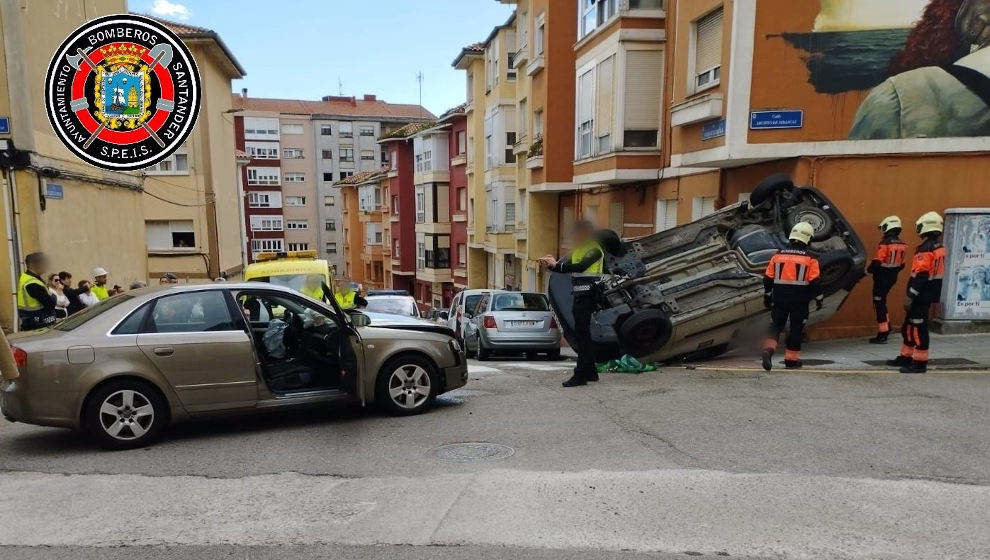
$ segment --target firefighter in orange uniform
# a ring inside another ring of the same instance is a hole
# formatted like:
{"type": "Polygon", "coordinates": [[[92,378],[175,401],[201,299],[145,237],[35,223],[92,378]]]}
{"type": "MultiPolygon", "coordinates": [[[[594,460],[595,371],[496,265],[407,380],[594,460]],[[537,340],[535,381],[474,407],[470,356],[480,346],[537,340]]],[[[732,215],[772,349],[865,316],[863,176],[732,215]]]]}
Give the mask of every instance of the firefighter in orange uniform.
{"type": "Polygon", "coordinates": [[[809,316],[809,303],[814,299],[820,311],[823,304],[823,294],[820,287],[820,268],[818,259],[808,251],[808,246],[814,233],[813,227],[806,222],[800,222],[791,229],[788,246],[773,256],[766,269],[764,280],[764,303],[771,311],[771,325],[769,334],[763,346],[762,359],[763,368],[768,371],[772,369],[772,357],[777,346],[780,334],[789,325],[786,341],[785,368],[792,369],[803,367],[800,356],[804,326],[809,316]]]}
{"type": "Polygon", "coordinates": [[[891,331],[887,302],[887,297],[890,291],[895,284],[899,273],[905,267],[904,262],[907,246],[899,237],[902,230],[902,224],[899,216],[888,216],[879,224],[878,228],[883,234],[883,239],[878,243],[877,252],[866,271],[873,275],[873,300],[878,328],[877,335],[867,341],[873,344],[885,344],[891,331]]]}
{"type": "Polygon", "coordinates": [[[905,304],[907,315],[902,331],[903,343],[900,354],[896,359],[887,361],[889,366],[900,366],[900,373],[926,373],[929,356],[929,332],[928,319],[930,306],[940,300],[942,284],[945,267],[946,252],[940,241],[944,226],[943,218],[937,212],[927,212],[916,221],[916,230],[923,240],[916,250],[912,263],[911,272],[905,304]]]}

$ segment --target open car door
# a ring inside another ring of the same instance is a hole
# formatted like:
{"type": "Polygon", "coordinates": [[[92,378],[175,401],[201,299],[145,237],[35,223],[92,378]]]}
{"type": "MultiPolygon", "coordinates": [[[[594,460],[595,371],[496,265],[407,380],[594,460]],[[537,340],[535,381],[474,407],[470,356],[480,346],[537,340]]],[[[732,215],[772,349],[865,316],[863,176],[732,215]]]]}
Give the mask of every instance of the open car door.
{"type": "Polygon", "coordinates": [[[324,282],[323,287],[325,301],[337,314],[342,320],[341,338],[338,345],[341,370],[341,389],[359,399],[363,405],[367,401],[364,392],[362,379],[364,375],[362,364],[363,346],[360,336],[348,313],[341,308],[333,295],[333,289],[324,282]]]}

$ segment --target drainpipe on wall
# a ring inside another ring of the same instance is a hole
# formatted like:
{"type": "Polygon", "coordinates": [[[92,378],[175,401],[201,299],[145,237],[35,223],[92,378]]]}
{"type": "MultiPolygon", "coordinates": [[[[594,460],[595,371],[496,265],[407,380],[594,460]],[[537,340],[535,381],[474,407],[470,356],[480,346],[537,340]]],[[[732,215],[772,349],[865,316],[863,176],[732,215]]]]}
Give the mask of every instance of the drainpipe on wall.
{"type": "Polygon", "coordinates": [[[10,262],[12,321],[11,327],[13,332],[19,332],[19,321],[17,299],[18,280],[20,275],[20,250],[18,234],[18,220],[16,208],[15,183],[13,170],[9,168],[2,168],[3,180],[3,208],[5,220],[8,255],[10,262]],[[15,202],[12,206],[11,197],[15,202]]]}

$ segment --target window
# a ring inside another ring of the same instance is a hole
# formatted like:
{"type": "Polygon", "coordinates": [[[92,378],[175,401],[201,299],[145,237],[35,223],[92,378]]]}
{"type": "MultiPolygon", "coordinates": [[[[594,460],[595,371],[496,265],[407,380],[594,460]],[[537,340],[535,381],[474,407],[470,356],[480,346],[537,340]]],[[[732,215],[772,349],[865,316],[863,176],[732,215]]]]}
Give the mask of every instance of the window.
{"type": "Polygon", "coordinates": [[[702,196],[700,197],[694,197],[692,201],[692,220],[697,220],[703,217],[715,213],[715,196],[702,196]]]}
{"type": "Polygon", "coordinates": [[[278,147],[278,143],[256,142],[245,142],[245,151],[254,159],[279,159],[278,147]]]}
{"type": "Polygon", "coordinates": [[[284,251],[283,239],[252,239],[251,244],[252,250],[256,257],[258,252],[280,252],[284,251]]]}
{"type": "Polygon", "coordinates": [[[302,148],[283,148],[283,158],[288,159],[301,159],[304,157],[302,148]]]}
{"type": "Polygon", "coordinates": [[[382,223],[370,222],[365,223],[365,245],[382,245],[383,234],[382,223]]]}
{"type": "Polygon", "coordinates": [[[309,250],[309,243],[288,243],[288,251],[305,251],[309,250]]]}
{"type": "Polygon", "coordinates": [[[613,145],[612,138],[614,98],[613,92],[615,87],[614,82],[614,64],[616,57],[613,55],[598,63],[596,70],[596,82],[594,119],[597,124],[597,130],[595,154],[605,154],[611,152],[613,145]]]}
{"type": "Polygon", "coordinates": [[[485,138],[486,169],[490,169],[494,167],[493,143],[493,139],[491,133],[488,133],[485,138]]]}
{"type": "Polygon", "coordinates": [[[510,52],[507,56],[507,69],[506,73],[508,81],[512,81],[516,80],[517,72],[515,66],[516,53],[510,52]]]}
{"type": "Polygon", "coordinates": [[[594,132],[593,103],[593,96],[594,74],[592,69],[579,76],[577,87],[577,145],[576,154],[578,160],[592,156],[592,140],[594,132]]]}
{"type": "Polygon", "coordinates": [[[629,0],[629,9],[647,9],[658,10],[663,9],[663,0],[629,0]]]}
{"type": "Polygon", "coordinates": [[[327,243],[325,249],[326,249],[326,253],[331,254],[336,254],[337,252],[337,243],[333,242],[329,242],[331,243],[327,243]]]}
{"type": "Polygon", "coordinates": [[[341,122],[339,128],[339,136],[342,138],[353,138],[353,123],[349,122],[341,122]]]}
{"type": "Polygon", "coordinates": [[[517,115],[518,117],[517,129],[519,138],[523,139],[527,137],[528,102],[525,98],[519,102],[517,115]]]}
{"type": "Polygon", "coordinates": [[[279,140],[279,121],[277,118],[265,117],[244,117],[244,134],[245,140],[279,140]]]}
{"type": "Polygon", "coordinates": [[[296,183],[305,182],[305,174],[298,172],[290,172],[285,175],[284,181],[288,183],[296,183]]]}
{"type": "Polygon", "coordinates": [[[391,197],[391,213],[397,215],[398,215],[399,211],[399,198],[396,194],[391,197]]]}
{"type": "Polygon", "coordinates": [[[581,5],[579,38],[585,36],[604,24],[615,15],[617,0],[579,0],[580,7],[581,5]]]}
{"type": "Polygon", "coordinates": [[[192,220],[151,220],[146,222],[146,242],[148,250],[194,249],[196,245],[192,220]]]}
{"type": "Polygon", "coordinates": [[[375,161],[375,150],[361,150],[360,154],[361,156],[361,160],[366,161],[375,161]]]}
{"type": "Polygon", "coordinates": [[[299,135],[303,134],[303,125],[299,123],[287,123],[281,125],[280,130],[282,135],[299,135]]]}
{"type": "Polygon", "coordinates": [[[341,162],[354,162],[354,151],[353,146],[349,145],[342,145],[339,149],[339,156],[341,162]]]}
{"type": "Polygon", "coordinates": [[[248,185],[280,185],[280,169],[276,167],[251,167],[247,168],[248,185]]]}
{"type": "Polygon", "coordinates": [[[332,195],[328,195],[324,196],[324,204],[327,206],[334,206],[335,204],[335,197],[332,195]]]}
{"type": "Polygon", "coordinates": [[[467,248],[466,244],[460,243],[456,245],[457,253],[457,261],[460,266],[466,266],[467,256],[467,248]]]}
{"type": "Polygon", "coordinates": [[[693,79],[695,91],[713,87],[719,83],[722,54],[722,31],[723,9],[720,7],[715,11],[701,18],[694,23],[694,75],[693,79]]]}
{"type": "Polygon", "coordinates": [[[358,188],[359,202],[359,209],[363,212],[377,211],[380,207],[381,203],[381,191],[379,187],[375,185],[366,185],[358,188]]]}
{"type": "Polygon", "coordinates": [[[393,259],[398,259],[400,256],[400,240],[397,238],[393,238],[391,242],[392,244],[392,255],[393,259]]]}
{"type": "Polygon", "coordinates": [[[282,208],[281,193],[277,192],[249,192],[248,195],[249,207],[254,208],[282,208]]]}
{"type": "Polygon", "coordinates": [[[459,131],[456,136],[457,148],[456,155],[465,155],[467,148],[467,142],[466,131],[459,131]]]}
{"type": "Polygon", "coordinates": [[[415,196],[416,223],[426,223],[426,212],[425,191],[424,187],[416,187],[415,196]]]}
{"type": "Polygon", "coordinates": [[[534,111],[533,116],[533,130],[534,138],[542,137],[543,127],[543,110],[539,109],[534,111]]]}
{"type": "Polygon", "coordinates": [[[361,126],[358,133],[362,136],[366,136],[375,137],[375,131],[373,126],[361,126]]]}
{"type": "Polygon", "coordinates": [[[624,206],[622,202],[611,202],[609,210],[609,228],[621,237],[624,229],[624,206]]]}
{"type": "Polygon", "coordinates": [[[467,187],[457,187],[457,210],[463,211],[467,209],[467,187]]]}
{"type": "Polygon", "coordinates": [[[343,171],[339,173],[339,180],[343,180],[350,177],[354,175],[354,171],[343,171]]]}
{"type": "Polygon", "coordinates": [[[325,231],[336,231],[336,223],[334,219],[326,219],[325,222],[325,231]]]}
{"type": "Polygon", "coordinates": [[[333,173],[331,172],[323,172],[322,175],[322,180],[325,182],[333,182],[333,173]]]}
{"type": "Polygon", "coordinates": [[[536,55],[539,56],[544,53],[545,41],[545,23],[543,13],[537,19],[535,24],[534,47],[536,55]]]}
{"type": "Polygon", "coordinates": [[[516,132],[506,132],[506,137],[505,160],[504,158],[505,163],[515,163],[515,155],[513,150],[513,146],[516,142],[516,132]]]}
{"type": "Polygon", "coordinates": [[[286,229],[293,230],[308,230],[308,220],[286,220],[285,225],[286,229]]]}
{"type": "Polygon", "coordinates": [[[473,73],[467,71],[466,78],[466,83],[467,87],[466,96],[466,101],[469,106],[472,103],[474,98],[473,91],[473,73]]]}
{"type": "Polygon", "coordinates": [[[332,155],[332,150],[328,149],[323,149],[321,152],[321,158],[325,160],[331,160],[333,156],[332,155]]]}
{"type": "Polygon", "coordinates": [[[219,290],[208,290],[199,292],[185,293],[161,297],[155,302],[153,311],[142,332],[150,333],[213,332],[222,331],[241,330],[240,326],[232,320],[223,292],[219,290]]]}
{"type": "Polygon", "coordinates": [[[432,170],[432,150],[425,150],[422,155],[422,171],[427,172],[432,170]]]}
{"type": "Polygon", "coordinates": [[[171,155],[159,162],[143,170],[149,175],[188,175],[189,171],[188,151],[184,144],[171,155]]]}
{"type": "Polygon", "coordinates": [[[504,222],[504,231],[513,231],[515,228],[515,203],[505,203],[504,222]]]}
{"type": "Polygon", "coordinates": [[[663,199],[656,202],[656,221],[655,232],[664,231],[677,226],[677,199],[663,199]]]}
{"type": "Polygon", "coordinates": [[[285,196],[285,206],[306,206],[306,196],[285,196]]]}
{"type": "Polygon", "coordinates": [[[417,244],[417,269],[421,270],[426,268],[426,254],[425,243],[419,242],[417,244]]]}
{"type": "Polygon", "coordinates": [[[328,124],[325,124],[320,126],[320,131],[321,135],[325,136],[329,136],[332,135],[332,126],[328,124]]]}
{"type": "Polygon", "coordinates": [[[584,219],[588,220],[597,227],[599,223],[598,216],[599,207],[596,203],[595,205],[589,205],[585,206],[584,211],[584,219]]]}
{"type": "Polygon", "coordinates": [[[662,50],[630,50],[626,54],[623,137],[623,145],[627,148],[657,148],[660,122],[661,88],[664,61],[662,50]]]}
{"type": "Polygon", "coordinates": [[[279,216],[252,215],[250,218],[250,226],[252,231],[283,231],[283,218],[279,216]]]}

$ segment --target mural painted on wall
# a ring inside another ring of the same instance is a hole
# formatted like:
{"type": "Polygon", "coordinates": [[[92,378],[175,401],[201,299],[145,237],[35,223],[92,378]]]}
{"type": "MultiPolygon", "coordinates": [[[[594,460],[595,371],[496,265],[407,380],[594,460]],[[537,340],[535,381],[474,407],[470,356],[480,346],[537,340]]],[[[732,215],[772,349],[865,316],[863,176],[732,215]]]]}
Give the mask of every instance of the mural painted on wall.
{"type": "Polygon", "coordinates": [[[990,136],[990,0],[822,0],[812,32],[784,33],[785,40],[806,52],[809,81],[818,93],[835,94],[856,90],[871,90],[859,109],[849,134],[849,139],[884,139],[990,136]]]}

